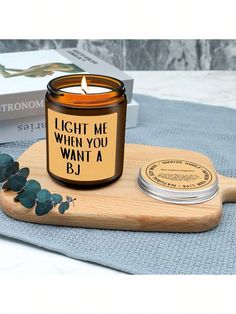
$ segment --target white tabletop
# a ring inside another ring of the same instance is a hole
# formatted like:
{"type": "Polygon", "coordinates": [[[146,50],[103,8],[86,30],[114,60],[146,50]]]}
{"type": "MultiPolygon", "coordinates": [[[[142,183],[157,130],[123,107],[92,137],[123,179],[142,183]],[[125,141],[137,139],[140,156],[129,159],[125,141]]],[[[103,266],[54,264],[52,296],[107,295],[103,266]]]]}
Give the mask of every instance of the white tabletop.
{"type": "Polygon", "coordinates": [[[154,96],[160,98],[166,99],[183,100],[211,105],[224,106],[234,108],[236,108],[236,71],[149,71],[136,71],[132,72],[126,72],[135,79],[134,92],[154,96]]]}
{"type": "MultiPolygon", "coordinates": [[[[126,73],[135,79],[134,89],[134,93],[150,95],[165,99],[170,99],[183,100],[208,104],[211,105],[220,105],[230,107],[236,109],[236,72],[230,71],[173,71],[134,71],[126,73]]],[[[46,274],[55,275],[63,274],[70,275],[89,275],[120,274],[120,272],[96,265],[71,259],[62,255],[9,239],[0,236],[0,250],[1,254],[0,263],[0,275],[31,275],[35,274],[42,275],[46,274]]]]}

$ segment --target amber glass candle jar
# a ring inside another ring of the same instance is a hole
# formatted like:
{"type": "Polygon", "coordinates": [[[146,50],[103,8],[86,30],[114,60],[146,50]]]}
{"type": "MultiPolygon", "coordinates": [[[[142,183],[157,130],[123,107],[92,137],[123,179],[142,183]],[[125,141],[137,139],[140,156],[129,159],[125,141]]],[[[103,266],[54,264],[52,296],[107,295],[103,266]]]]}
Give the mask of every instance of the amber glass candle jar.
{"type": "Polygon", "coordinates": [[[82,187],[92,187],[110,183],[122,176],[124,153],[125,127],[127,103],[124,86],[123,82],[111,77],[90,74],[82,75],[76,75],[78,74],[59,77],[50,81],[48,85],[48,91],[45,98],[46,121],[47,129],[46,133],[47,149],[47,170],[50,176],[62,183],[82,187]],[[87,86],[80,86],[86,78],[87,86]]]}

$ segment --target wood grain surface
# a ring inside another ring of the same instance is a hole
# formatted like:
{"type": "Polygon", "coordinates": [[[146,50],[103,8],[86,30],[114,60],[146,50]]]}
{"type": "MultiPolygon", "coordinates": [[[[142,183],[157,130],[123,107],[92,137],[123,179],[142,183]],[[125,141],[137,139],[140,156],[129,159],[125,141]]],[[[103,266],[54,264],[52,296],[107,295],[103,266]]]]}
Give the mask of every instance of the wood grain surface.
{"type": "Polygon", "coordinates": [[[204,203],[191,205],[180,205],[172,204],[156,200],[146,195],[140,190],[137,182],[137,178],[140,167],[149,160],[164,158],[177,158],[190,160],[206,166],[210,169],[214,169],[212,162],[205,156],[197,152],[133,144],[126,144],[125,151],[125,161],[124,172],[121,178],[117,181],[107,186],[101,188],[90,190],[82,190],[66,187],[55,182],[46,172],[46,148],[45,141],[40,141],[33,145],[19,157],[20,167],[26,166],[30,168],[30,178],[38,180],[41,184],[42,188],[46,188],[53,193],[59,193],[64,196],[69,195],[76,198],[75,204],[62,216],[55,207],[49,214],[42,216],[36,216],[34,209],[27,209],[14,201],[15,192],[0,190],[0,204],[6,214],[11,217],[19,220],[37,223],[67,226],[110,229],[149,231],[188,232],[199,232],[208,230],[218,225],[222,215],[222,202],[236,201],[236,179],[218,175],[219,185],[219,192],[214,198],[204,203]]]}

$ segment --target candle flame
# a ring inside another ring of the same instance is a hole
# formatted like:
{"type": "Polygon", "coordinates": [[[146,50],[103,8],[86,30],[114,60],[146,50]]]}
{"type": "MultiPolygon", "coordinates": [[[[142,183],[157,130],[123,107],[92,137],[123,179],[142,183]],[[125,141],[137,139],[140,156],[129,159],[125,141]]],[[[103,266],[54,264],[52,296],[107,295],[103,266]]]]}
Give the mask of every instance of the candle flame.
{"type": "Polygon", "coordinates": [[[87,94],[88,90],[88,88],[86,78],[87,77],[83,76],[81,82],[81,93],[83,94],[87,94]]]}

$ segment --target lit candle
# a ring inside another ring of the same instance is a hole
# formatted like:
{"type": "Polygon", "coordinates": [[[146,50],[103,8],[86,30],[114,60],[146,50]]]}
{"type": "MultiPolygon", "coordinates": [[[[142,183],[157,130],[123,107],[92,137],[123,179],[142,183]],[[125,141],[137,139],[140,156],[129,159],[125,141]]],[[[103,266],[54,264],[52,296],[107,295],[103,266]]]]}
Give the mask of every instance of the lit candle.
{"type": "Polygon", "coordinates": [[[47,169],[49,174],[56,180],[65,184],[72,185],[78,187],[93,187],[110,183],[118,179],[122,175],[123,167],[126,113],[127,103],[123,82],[111,77],[99,75],[89,74],[84,75],[79,74],[57,77],[49,82],[45,105],[46,109],[47,141],[47,169]]]}
{"type": "Polygon", "coordinates": [[[85,76],[84,75],[81,81],[81,86],[73,86],[64,88],[61,90],[68,93],[83,94],[99,94],[106,93],[111,91],[113,90],[108,88],[97,86],[88,86],[85,76]]]}

